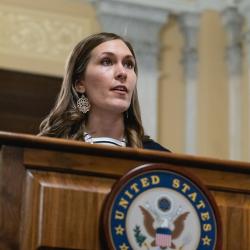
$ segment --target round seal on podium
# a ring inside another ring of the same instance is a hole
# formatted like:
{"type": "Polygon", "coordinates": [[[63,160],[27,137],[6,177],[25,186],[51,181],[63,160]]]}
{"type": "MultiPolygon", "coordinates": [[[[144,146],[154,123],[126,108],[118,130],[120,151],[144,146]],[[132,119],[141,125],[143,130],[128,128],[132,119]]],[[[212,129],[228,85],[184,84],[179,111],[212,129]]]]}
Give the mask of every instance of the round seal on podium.
{"type": "Polygon", "coordinates": [[[127,173],[119,180],[114,185],[104,204],[103,217],[104,235],[107,249],[132,250],[136,249],[147,250],[173,249],[184,250],[221,250],[221,224],[217,206],[213,197],[206,187],[195,177],[186,171],[174,169],[163,164],[147,164],[136,168],[127,173]]]}

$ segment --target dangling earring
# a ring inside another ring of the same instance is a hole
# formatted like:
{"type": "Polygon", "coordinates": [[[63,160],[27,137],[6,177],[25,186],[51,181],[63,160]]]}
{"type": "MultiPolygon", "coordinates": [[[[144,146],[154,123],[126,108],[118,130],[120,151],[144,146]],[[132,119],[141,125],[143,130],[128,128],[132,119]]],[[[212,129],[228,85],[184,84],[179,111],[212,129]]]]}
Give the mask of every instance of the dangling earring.
{"type": "Polygon", "coordinates": [[[87,97],[83,94],[82,95],[77,101],[77,106],[80,111],[85,114],[89,111],[91,106],[87,97]]]}

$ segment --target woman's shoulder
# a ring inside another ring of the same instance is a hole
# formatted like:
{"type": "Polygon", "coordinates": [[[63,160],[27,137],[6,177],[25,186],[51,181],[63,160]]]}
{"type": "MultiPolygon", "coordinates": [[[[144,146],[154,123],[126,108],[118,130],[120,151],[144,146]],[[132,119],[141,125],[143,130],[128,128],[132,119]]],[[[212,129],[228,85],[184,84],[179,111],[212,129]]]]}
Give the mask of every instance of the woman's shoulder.
{"type": "Polygon", "coordinates": [[[156,150],[160,151],[171,152],[170,150],[164,147],[158,143],[154,141],[154,140],[147,136],[143,139],[143,148],[145,149],[156,150]]]}

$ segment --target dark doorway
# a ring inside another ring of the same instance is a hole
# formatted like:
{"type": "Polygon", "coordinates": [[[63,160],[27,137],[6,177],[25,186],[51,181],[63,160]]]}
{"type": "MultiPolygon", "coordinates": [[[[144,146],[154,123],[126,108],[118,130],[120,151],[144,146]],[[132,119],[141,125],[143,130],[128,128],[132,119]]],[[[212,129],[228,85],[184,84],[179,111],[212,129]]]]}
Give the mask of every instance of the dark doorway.
{"type": "Polygon", "coordinates": [[[54,104],[60,88],[62,80],[61,78],[27,73],[6,70],[0,69],[0,130],[2,131],[17,132],[22,133],[37,134],[40,122],[45,118],[54,104]]]}

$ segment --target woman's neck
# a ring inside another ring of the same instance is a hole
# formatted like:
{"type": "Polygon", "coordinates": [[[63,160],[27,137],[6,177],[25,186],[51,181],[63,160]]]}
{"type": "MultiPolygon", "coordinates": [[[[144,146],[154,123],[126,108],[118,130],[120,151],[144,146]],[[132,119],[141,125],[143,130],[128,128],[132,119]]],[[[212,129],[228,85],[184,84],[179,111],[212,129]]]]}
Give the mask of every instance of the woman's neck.
{"type": "Polygon", "coordinates": [[[115,115],[104,115],[100,116],[90,112],[88,118],[88,120],[86,126],[86,132],[90,134],[93,137],[108,137],[120,140],[125,137],[124,136],[124,121],[123,114],[115,115]]]}

